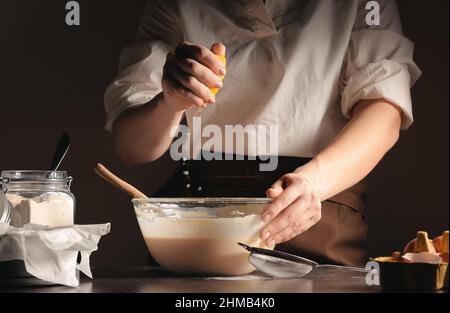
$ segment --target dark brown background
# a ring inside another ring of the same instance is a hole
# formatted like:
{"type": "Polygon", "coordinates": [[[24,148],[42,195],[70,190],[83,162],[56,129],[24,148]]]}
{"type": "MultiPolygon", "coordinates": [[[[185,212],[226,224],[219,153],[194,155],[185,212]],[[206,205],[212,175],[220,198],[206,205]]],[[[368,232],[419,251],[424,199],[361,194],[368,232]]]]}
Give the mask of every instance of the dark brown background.
{"type": "MultiPolygon", "coordinates": [[[[99,160],[150,195],[170,176],[174,167],[167,157],[152,164],[135,167],[124,167],[112,153],[110,135],[104,130],[103,91],[115,74],[120,49],[133,40],[141,10],[145,4],[144,0],[133,1],[81,0],[81,26],[73,28],[65,26],[65,0],[2,0],[0,6],[0,126],[1,130],[0,169],[43,169],[49,166],[56,142],[63,131],[68,130],[72,138],[72,147],[63,165],[75,179],[72,189],[78,199],[77,223],[112,222],[112,232],[101,241],[100,251],[93,255],[93,265],[107,265],[144,264],[148,259],[148,254],[140,234],[131,205],[127,196],[109,186],[94,175],[92,168],[99,160]]],[[[415,60],[424,73],[413,90],[415,122],[411,129],[402,135],[400,142],[386,157],[370,177],[369,213],[370,233],[370,254],[374,256],[398,249],[420,229],[429,230],[433,236],[449,227],[448,166],[448,4],[448,0],[418,1],[399,1],[406,35],[416,43],[415,60]]]]}

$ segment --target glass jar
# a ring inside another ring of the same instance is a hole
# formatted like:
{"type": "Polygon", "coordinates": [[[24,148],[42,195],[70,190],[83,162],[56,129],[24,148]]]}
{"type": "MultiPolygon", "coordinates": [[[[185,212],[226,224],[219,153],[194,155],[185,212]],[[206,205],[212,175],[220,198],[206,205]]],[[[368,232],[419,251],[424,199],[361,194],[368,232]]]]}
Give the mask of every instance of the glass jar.
{"type": "Polygon", "coordinates": [[[10,219],[10,206],[9,202],[4,194],[5,194],[6,190],[6,186],[4,185],[0,177],[0,223],[9,223],[10,219]]]}
{"type": "Polygon", "coordinates": [[[23,170],[19,171],[2,171],[0,179],[6,189],[5,195],[10,203],[10,225],[17,227],[21,227],[29,223],[52,226],[68,226],[74,224],[75,208],[75,198],[70,189],[72,177],[68,177],[66,171],[46,171],[23,170]]]}

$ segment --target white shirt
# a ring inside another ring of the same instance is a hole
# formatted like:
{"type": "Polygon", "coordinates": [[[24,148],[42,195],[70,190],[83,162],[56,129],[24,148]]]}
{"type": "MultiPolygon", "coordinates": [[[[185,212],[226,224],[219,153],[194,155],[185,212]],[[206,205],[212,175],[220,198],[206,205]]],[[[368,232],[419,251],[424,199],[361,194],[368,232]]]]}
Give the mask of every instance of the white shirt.
{"type": "MultiPolygon", "coordinates": [[[[365,8],[367,1],[349,0],[241,0],[149,1],[141,21],[136,42],[122,51],[118,74],[105,93],[105,106],[107,114],[106,129],[111,130],[113,122],[123,111],[146,103],[162,91],[161,82],[163,67],[167,53],[173,50],[180,41],[184,40],[209,47],[216,41],[224,43],[227,48],[227,73],[223,87],[216,96],[216,102],[200,113],[202,125],[214,124],[219,126],[241,124],[278,125],[278,155],[287,156],[312,157],[325,148],[349,120],[352,107],[362,99],[384,98],[400,107],[403,111],[402,129],[408,128],[413,121],[410,88],[420,75],[420,71],[413,61],[413,43],[403,36],[396,1],[380,0],[380,26],[367,26],[366,16],[370,11],[365,8]]],[[[192,117],[198,112],[195,107],[186,112],[188,126],[192,128],[192,117]]]]}

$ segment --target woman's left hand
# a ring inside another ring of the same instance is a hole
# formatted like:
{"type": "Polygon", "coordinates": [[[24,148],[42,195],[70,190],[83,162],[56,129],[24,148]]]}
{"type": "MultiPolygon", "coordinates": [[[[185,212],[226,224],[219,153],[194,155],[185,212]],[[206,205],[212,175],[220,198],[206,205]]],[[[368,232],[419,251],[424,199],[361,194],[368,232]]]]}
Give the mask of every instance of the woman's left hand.
{"type": "Polygon", "coordinates": [[[316,181],[308,176],[301,167],[294,172],[284,175],[277,181],[266,191],[267,197],[273,199],[272,203],[266,209],[262,215],[263,222],[267,223],[260,233],[261,237],[269,248],[277,244],[290,240],[308,229],[318,222],[321,218],[321,204],[318,185],[316,181]]]}

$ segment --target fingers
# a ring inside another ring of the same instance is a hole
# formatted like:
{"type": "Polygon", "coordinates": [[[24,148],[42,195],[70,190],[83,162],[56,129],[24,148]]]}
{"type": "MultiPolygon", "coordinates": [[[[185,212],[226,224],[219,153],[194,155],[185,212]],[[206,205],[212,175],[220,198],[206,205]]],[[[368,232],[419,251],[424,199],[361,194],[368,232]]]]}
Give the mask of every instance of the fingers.
{"type": "Polygon", "coordinates": [[[260,233],[263,240],[269,241],[275,234],[289,226],[293,226],[298,227],[297,223],[301,221],[304,214],[305,214],[311,203],[306,197],[301,197],[290,205],[286,206],[283,211],[274,218],[267,224],[263,228],[260,233]]]}
{"type": "Polygon", "coordinates": [[[262,215],[262,220],[267,223],[260,232],[260,236],[265,242],[267,246],[271,247],[278,243],[287,241],[307,230],[321,219],[321,204],[317,186],[313,185],[316,180],[312,180],[301,172],[299,167],[297,171],[283,176],[270,187],[266,192],[267,196],[273,199],[271,204],[265,209],[262,215]]]}
{"type": "Polygon", "coordinates": [[[304,218],[300,221],[298,226],[289,226],[285,228],[276,234],[271,237],[266,241],[266,245],[270,247],[274,246],[277,244],[288,241],[293,238],[306,231],[318,222],[317,218],[312,215],[304,218]]]}
{"type": "Polygon", "coordinates": [[[270,247],[289,240],[299,235],[307,230],[315,224],[321,219],[321,203],[318,201],[308,202],[300,198],[275,219],[264,228],[262,232],[266,242],[266,245],[270,247]]]}
{"type": "Polygon", "coordinates": [[[273,199],[279,196],[283,190],[282,188],[274,189],[276,188],[271,188],[266,191],[266,196],[271,199],[273,199]]]}
{"type": "Polygon", "coordinates": [[[209,103],[215,103],[215,94],[219,88],[223,87],[222,79],[225,72],[224,66],[214,53],[225,54],[225,46],[220,43],[215,43],[212,47],[214,52],[204,47],[192,44],[188,42],[182,42],[176,49],[174,54],[170,53],[168,54],[163,74],[163,88],[164,92],[168,91],[175,97],[174,101],[179,102],[183,106],[188,107],[193,104],[198,106],[205,107],[209,103]]]}
{"type": "Polygon", "coordinates": [[[194,76],[187,73],[183,71],[174,63],[170,63],[167,67],[167,71],[179,82],[187,89],[189,90],[197,96],[201,98],[206,103],[215,103],[215,96],[208,87],[201,82],[194,76]]]}
{"type": "Polygon", "coordinates": [[[266,196],[269,198],[273,199],[277,197],[282,193],[283,189],[283,183],[281,179],[280,179],[271,186],[266,192],[266,196]]]}
{"type": "Polygon", "coordinates": [[[273,199],[274,198],[273,202],[266,209],[262,215],[263,222],[268,222],[281,212],[282,210],[286,208],[295,200],[301,196],[308,191],[308,187],[306,183],[293,174],[287,174],[282,177],[271,186],[267,193],[269,197],[273,199]],[[272,195],[276,197],[270,197],[272,195]]]}
{"type": "Polygon", "coordinates": [[[221,43],[219,42],[217,42],[212,45],[211,50],[215,55],[225,56],[226,50],[225,46],[221,43]]]}
{"type": "Polygon", "coordinates": [[[220,77],[216,75],[208,68],[193,59],[187,58],[173,58],[173,60],[180,69],[184,72],[196,78],[205,85],[210,88],[219,88],[224,87],[220,77]]]}
{"type": "MultiPolygon", "coordinates": [[[[217,75],[225,75],[226,73],[225,67],[222,63],[211,50],[199,45],[194,45],[185,41],[178,45],[175,51],[175,56],[182,58],[190,58],[195,60],[207,67],[211,70],[217,75]]],[[[215,49],[222,49],[218,43],[215,49]]]]}
{"type": "Polygon", "coordinates": [[[265,210],[263,214],[262,213],[262,218],[264,222],[268,222],[277,216],[282,210],[286,208],[301,195],[297,189],[293,186],[289,186],[280,193],[265,210]]]}
{"type": "Polygon", "coordinates": [[[195,105],[201,107],[205,107],[205,103],[203,99],[194,94],[191,90],[182,85],[167,69],[165,65],[163,72],[162,84],[163,90],[165,90],[174,97],[181,100],[183,102],[187,102],[191,105],[195,105]]]}
{"type": "Polygon", "coordinates": [[[262,215],[263,221],[267,223],[260,233],[260,237],[265,241],[267,246],[271,247],[278,243],[284,242],[291,239],[305,231],[319,221],[321,217],[321,202],[309,180],[294,173],[283,176],[268,189],[266,193],[268,197],[273,199],[272,203],[266,208],[262,215]]]}
{"type": "Polygon", "coordinates": [[[205,107],[205,104],[203,100],[199,97],[198,97],[189,90],[187,89],[178,82],[173,78],[172,77],[168,77],[167,79],[162,82],[164,88],[168,90],[175,97],[181,100],[190,102],[190,103],[199,107],[205,107]]]}

